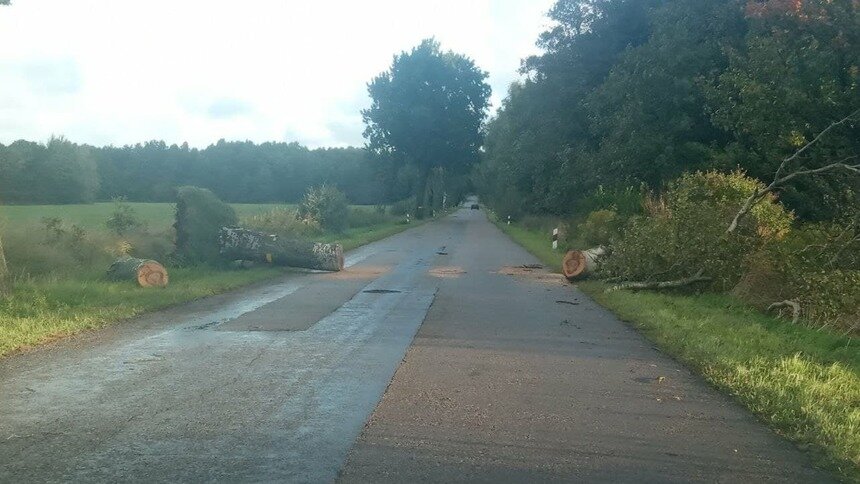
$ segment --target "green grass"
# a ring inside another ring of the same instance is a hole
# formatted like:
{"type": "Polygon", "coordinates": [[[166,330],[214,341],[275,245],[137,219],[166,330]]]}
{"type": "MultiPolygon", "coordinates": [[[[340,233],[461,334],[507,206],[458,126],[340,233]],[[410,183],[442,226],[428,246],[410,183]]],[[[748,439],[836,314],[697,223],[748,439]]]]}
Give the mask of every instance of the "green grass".
{"type": "Polygon", "coordinates": [[[112,322],[148,311],[219,293],[254,282],[274,277],[283,272],[273,268],[260,268],[230,271],[202,267],[190,268],[174,268],[170,270],[171,281],[169,287],[143,289],[131,282],[107,282],[98,274],[87,274],[77,278],[32,280],[19,283],[10,298],[0,298],[0,356],[21,349],[85,330],[99,328],[112,322]]]}
{"type": "MultiPolygon", "coordinates": [[[[606,286],[599,281],[579,283],[580,289],[638,329],[664,351],[691,367],[716,387],[733,396],[777,432],[808,450],[816,462],[846,480],[860,482],[860,341],[825,331],[811,329],[763,314],[726,295],[713,294],[685,295],[672,293],[616,291],[606,292],[606,286]]],[[[513,225],[507,226],[499,224],[500,228],[553,269],[559,270],[561,255],[546,247],[545,236],[513,225]]]]}
{"type": "MultiPolygon", "coordinates": [[[[170,274],[169,287],[144,289],[130,283],[105,281],[103,267],[87,269],[72,275],[54,275],[30,278],[25,277],[18,280],[10,297],[0,299],[0,356],[78,332],[103,327],[114,322],[149,311],[234,289],[255,282],[273,278],[285,271],[277,268],[261,267],[245,270],[229,270],[202,266],[187,268],[168,267],[170,274]]],[[[92,228],[93,232],[104,231],[98,224],[113,208],[112,204],[95,204],[84,206],[62,206],[55,212],[50,211],[56,207],[34,206],[0,207],[4,210],[12,208],[14,213],[10,219],[26,225],[44,216],[62,216],[70,223],[78,223],[92,228]]],[[[350,229],[342,234],[322,236],[323,241],[342,243],[344,250],[350,250],[418,225],[407,225],[397,222],[398,217],[389,217],[385,223],[350,229]]],[[[169,204],[134,204],[140,215],[152,223],[169,224],[173,211],[169,204]]],[[[257,213],[270,209],[273,205],[238,205],[239,215],[257,213]]]]}
{"type": "MultiPolygon", "coordinates": [[[[43,217],[59,217],[69,224],[75,224],[87,230],[104,230],[106,221],[114,211],[116,205],[110,201],[102,203],[62,205],[0,205],[0,220],[11,226],[34,224],[39,224],[43,217]]],[[[150,229],[159,230],[168,228],[174,221],[174,203],[128,203],[134,210],[139,219],[147,225],[150,229]]],[[[295,205],[273,204],[231,204],[240,218],[261,213],[276,207],[295,207],[295,205]]]]}

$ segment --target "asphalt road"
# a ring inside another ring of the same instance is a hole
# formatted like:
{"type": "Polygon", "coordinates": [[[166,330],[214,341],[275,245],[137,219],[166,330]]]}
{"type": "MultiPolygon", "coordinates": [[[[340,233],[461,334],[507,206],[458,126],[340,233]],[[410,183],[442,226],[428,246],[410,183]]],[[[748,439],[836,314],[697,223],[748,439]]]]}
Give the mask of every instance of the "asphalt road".
{"type": "Polygon", "coordinates": [[[735,481],[822,482],[828,477],[809,468],[808,458],[677,363],[656,351],[646,340],[561,279],[542,270],[521,267],[538,262],[487,222],[482,211],[462,211],[347,254],[348,270],[338,274],[296,273],[274,282],[152,314],[0,361],[0,482],[189,482],[212,481],[279,482],[548,481],[735,481]]]}

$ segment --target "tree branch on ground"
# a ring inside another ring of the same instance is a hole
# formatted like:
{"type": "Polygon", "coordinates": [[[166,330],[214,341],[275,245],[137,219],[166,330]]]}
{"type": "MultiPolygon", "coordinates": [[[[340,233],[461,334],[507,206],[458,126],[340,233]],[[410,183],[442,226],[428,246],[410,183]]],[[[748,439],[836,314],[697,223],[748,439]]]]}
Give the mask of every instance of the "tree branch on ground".
{"type": "Polygon", "coordinates": [[[772,304],[766,309],[769,311],[781,309],[786,308],[790,308],[792,311],[792,323],[795,324],[797,323],[800,317],[801,311],[801,306],[798,302],[790,300],[784,300],[772,304]]]}
{"type": "Polygon", "coordinates": [[[648,282],[644,281],[631,281],[618,284],[608,289],[607,292],[622,290],[635,290],[662,289],[679,288],[702,282],[708,282],[713,279],[704,275],[704,269],[700,269],[694,276],[676,280],[648,282]]]}
{"type": "Polygon", "coordinates": [[[842,119],[832,123],[802,147],[790,156],[782,160],[774,175],[773,181],[764,188],[755,190],[745,202],[735,216],[727,229],[725,233],[732,233],[736,230],[740,220],[745,216],[766,196],[793,179],[802,176],[819,174],[825,172],[842,169],[860,174],[860,163],[854,164],[848,164],[847,162],[858,158],[858,155],[849,156],[839,161],[815,169],[798,169],[786,175],[781,175],[787,165],[797,159],[833,129],[851,121],[860,113],[859,108],[842,119]]]}

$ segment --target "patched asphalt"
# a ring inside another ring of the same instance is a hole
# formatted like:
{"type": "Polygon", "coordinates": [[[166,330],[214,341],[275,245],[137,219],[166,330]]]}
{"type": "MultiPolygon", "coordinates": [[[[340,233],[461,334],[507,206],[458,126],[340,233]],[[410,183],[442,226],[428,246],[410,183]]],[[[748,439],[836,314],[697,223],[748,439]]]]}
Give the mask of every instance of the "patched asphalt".
{"type": "Polygon", "coordinates": [[[155,481],[342,482],[720,481],[823,482],[830,477],[811,468],[807,456],[757,422],[747,411],[653,348],[647,340],[558,277],[533,266],[538,262],[487,221],[482,211],[463,211],[346,254],[349,269],[341,274],[294,273],[276,281],[162,311],[0,360],[0,482],[150,482],[155,481]]]}

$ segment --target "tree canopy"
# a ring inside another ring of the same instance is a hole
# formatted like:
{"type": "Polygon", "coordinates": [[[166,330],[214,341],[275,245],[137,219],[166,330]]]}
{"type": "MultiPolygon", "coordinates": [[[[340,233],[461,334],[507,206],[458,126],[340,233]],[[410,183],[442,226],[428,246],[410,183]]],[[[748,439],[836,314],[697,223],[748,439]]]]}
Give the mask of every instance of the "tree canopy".
{"type": "Polygon", "coordinates": [[[373,153],[390,160],[390,167],[398,171],[408,165],[416,169],[419,179],[417,185],[418,204],[422,204],[423,192],[433,168],[440,168],[450,175],[466,174],[470,166],[477,161],[483,138],[482,125],[486,116],[491,90],[485,81],[488,74],[477,67],[472,59],[450,51],[442,52],[439,43],[432,39],[427,39],[410,51],[395,56],[390,69],[374,78],[367,87],[372,101],[371,107],[361,112],[366,125],[365,135],[368,147],[373,153]]]}
{"type": "MultiPolygon", "coordinates": [[[[834,122],[860,106],[860,3],[850,0],[559,0],[549,13],[553,24],[537,41],[544,52],[523,62],[527,79],[513,86],[496,116],[489,122],[484,159],[474,178],[485,197],[515,204],[531,212],[572,213],[583,199],[602,187],[643,185],[656,190],[684,172],[701,169],[740,170],[768,182],[780,161],[834,122]]],[[[835,171],[813,179],[797,179],[780,191],[780,199],[804,219],[831,218],[850,206],[860,206],[858,177],[835,171]]],[[[802,162],[810,168],[860,152],[860,127],[847,125],[807,152],[802,162]]]]}
{"type": "Polygon", "coordinates": [[[234,203],[298,202],[310,186],[330,184],[342,189],[352,203],[372,204],[393,201],[398,194],[396,184],[387,189],[378,170],[363,148],[309,149],[297,143],[264,143],[220,141],[203,149],[155,141],[120,147],[94,147],[76,144],[62,138],[55,138],[44,144],[20,140],[6,146],[0,145],[0,203],[80,203],[124,197],[130,201],[151,202],[174,201],[176,186],[191,185],[210,189],[220,198],[234,203]]]}

